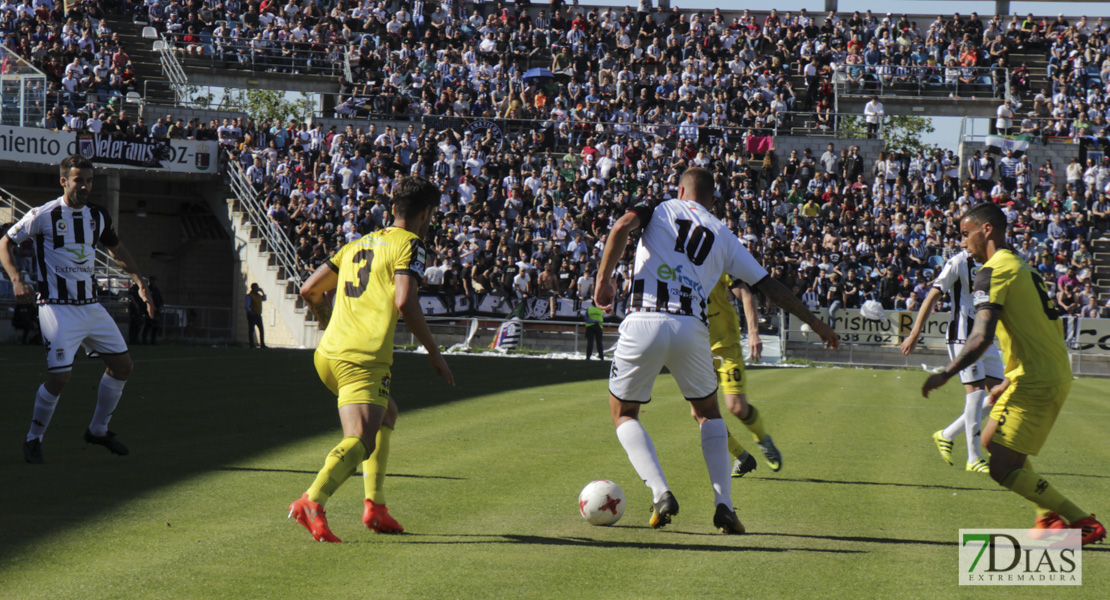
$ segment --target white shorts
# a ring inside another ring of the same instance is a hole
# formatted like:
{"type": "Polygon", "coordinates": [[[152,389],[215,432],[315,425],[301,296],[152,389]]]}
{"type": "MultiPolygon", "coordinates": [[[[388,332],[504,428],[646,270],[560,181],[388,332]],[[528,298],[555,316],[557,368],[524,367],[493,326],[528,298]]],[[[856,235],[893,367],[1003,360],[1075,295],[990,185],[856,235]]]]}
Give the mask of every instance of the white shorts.
{"type": "MultiPolygon", "coordinates": [[[[999,351],[992,343],[976,363],[960,371],[960,379],[962,384],[967,384],[979,381],[988,377],[1001,380],[1004,376],[1004,366],[999,351]]],[[[958,342],[946,343],[950,359],[955,360],[962,350],[965,344],[958,342]]]]}
{"type": "Polygon", "coordinates": [[[621,324],[610,371],[609,392],[623,402],[649,403],[654,382],[664,366],[668,368],[686,400],[700,400],[715,393],[717,385],[707,327],[695,317],[677,316],[664,313],[636,312],[628,315],[621,324]]]}
{"type": "Polygon", "coordinates": [[[47,354],[48,371],[53,373],[71,370],[78,347],[82,347],[89,353],[95,352],[101,356],[122,355],[129,351],[120,329],[103,306],[98,303],[83,305],[46,304],[39,307],[39,317],[42,335],[47,354]]]}

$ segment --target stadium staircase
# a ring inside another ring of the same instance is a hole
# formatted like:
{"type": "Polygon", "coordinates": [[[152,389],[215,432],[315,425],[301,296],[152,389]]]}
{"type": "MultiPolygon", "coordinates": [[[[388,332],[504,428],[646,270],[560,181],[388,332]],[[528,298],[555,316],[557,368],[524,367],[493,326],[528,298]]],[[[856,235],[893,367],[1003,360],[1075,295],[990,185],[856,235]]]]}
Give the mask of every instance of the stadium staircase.
{"type": "Polygon", "coordinates": [[[1046,73],[1048,58],[1043,50],[1032,50],[1024,49],[1010,53],[1009,62],[1011,69],[1025,65],[1029,72],[1029,90],[1028,97],[1024,102],[1023,111],[1032,110],[1032,98],[1042,89],[1051,90],[1051,85],[1046,73]]]}
{"type": "Polygon", "coordinates": [[[153,49],[154,39],[144,39],[142,33],[146,23],[133,23],[126,16],[113,14],[107,17],[110,29],[119,35],[122,46],[129,56],[140,84],[139,91],[143,94],[144,102],[150,104],[170,106],[174,105],[174,94],[168,79],[164,77],[160,61],[153,49]]]}
{"type": "Polygon", "coordinates": [[[257,194],[237,161],[228,159],[226,172],[232,196],[227,200],[228,216],[237,251],[243,264],[242,273],[248,279],[241,288],[245,292],[250,283],[257,282],[267,294],[267,303],[272,313],[264,313],[267,346],[279,347],[315,348],[322,334],[317,321],[299,294],[301,281],[294,245],[285,233],[274,226],[257,194]]]}
{"type": "Polygon", "coordinates": [[[1103,236],[1093,241],[1092,248],[1094,273],[1092,277],[1092,281],[1097,292],[1100,305],[1105,306],[1110,297],[1110,234],[1103,234],[1103,236]]]}

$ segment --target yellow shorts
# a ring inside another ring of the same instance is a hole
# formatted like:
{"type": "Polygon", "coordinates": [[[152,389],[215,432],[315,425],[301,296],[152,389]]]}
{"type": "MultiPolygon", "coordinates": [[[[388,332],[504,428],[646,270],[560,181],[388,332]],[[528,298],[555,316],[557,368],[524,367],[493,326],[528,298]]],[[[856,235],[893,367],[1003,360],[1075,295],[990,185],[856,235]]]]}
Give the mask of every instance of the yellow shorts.
{"type": "Polygon", "coordinates": [[[372,404],[387,408],[390,392],[391,374],[389,365],[360,365],[346,361],[330,359],[317,350],[314,355],[314,362],[320,378],[327,388],[338,397],[338,407],[350,404],[372,404]]]}
{"type": "Polygon", "coordinates": [[[724,395],[746,395],[745,372],[743,354],[739,345],[729,345],[714,351],[714,363],[717,374],[718,384],[724,395]]]}
{"type": "Polygon", "coordinates": [[[1027,455],[1036,456],[1044,443],[1070,390],[1071,382],[1057,386],[1044,388],[1023,388],[1018,384],[1010,386],[991,410],[990,417],[999,423],[992,440],[1002,446],[1027,455]]]}

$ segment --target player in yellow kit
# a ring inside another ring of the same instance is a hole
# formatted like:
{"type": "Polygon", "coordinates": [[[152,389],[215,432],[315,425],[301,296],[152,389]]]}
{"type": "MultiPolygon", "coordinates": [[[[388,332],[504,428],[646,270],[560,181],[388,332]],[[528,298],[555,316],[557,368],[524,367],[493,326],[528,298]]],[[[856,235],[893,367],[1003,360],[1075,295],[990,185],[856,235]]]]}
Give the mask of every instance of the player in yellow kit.
{"type": "MultiPolygon", "coordinates": [[[[454,379],[435,342],[422,313],[417,294],[426,264],[426,252],[422,242],[440,198],[440,189],[422,177],[403,177],[393,192],[393,226],[374,232],[346,245],[303,284],[301,293],[326,331],[316,351],[314,361],[321,380],[337,398],[344,438],[326,457],[325,464],[306,493],[290,506],[289,516],[308,529],[316,541],[340,542],[328,526],[323,505],[365,460],[368,481],[373,473],[383,475],[387,438],[383,420],[396,418],[396,406],[390,399],[390,369],[393,359],[393,339],[398,314],[404,317],[407,326],[427,350],[432,369],[454,386],[454,379]],[[325,298],[326,291],[336,290],[334,308],[325,298]],[[382,452],[374,453],[379,439],[383,442],[382,452]]],[[[382,530],[372,520],[365,525],[376,531],[382,530]]],[[[364,522],[372,509],[368,497],[364,522]]]]}
{"type": "MultiPolygon", "coordinates": [[[[758,317],[755,303],[750,290],[744,282],[734,281],[729,275],[723,275],[709,295],[707,312],[709,335],[720,389],[724,395],[726,407],[750,430],[771,469],[777,472],[782,468],[782,458],[770,435],[766,434],[759,411],[747,401],[744,361],[742,349],[739,317],[731,302],[730,296],[735,295],[742,301],[748,325],[750,355],[752,360],[759,360],[763,346],[758,335],[758,317]]],[[[756,468],[756,461],[744,448],[737,438],[729,432],[728,443],[730,453],[735,459],[731,476],[740,477],[756,468]]]]}
{"type": "Polygon", "coordinates": [[[1059,315],[1038,272],[1019,258],[1005,242],[1006,216],[996,204],[982,203],[969,210],[960,222],[962,245],[982,266],[975,278],[973,300],[976,311],[975,325],[961,352],[943,371],[928,378],[922,389],[924,396],[979,359],[992,342],[997,331],[1005,363],[1005,380],[990,391],[997,400],[982,434],[982,443],[990,453],[990,476],[998,483],[1032,502],[1037,513],[1034,529],[1081,529],[1083,544],[1096,542],[1106,537],[1106,529],[1094,517],[1067,499],[1034,469],[1027,456],[1039,453],[1069,392],[1072,376],[1059,315]]]}

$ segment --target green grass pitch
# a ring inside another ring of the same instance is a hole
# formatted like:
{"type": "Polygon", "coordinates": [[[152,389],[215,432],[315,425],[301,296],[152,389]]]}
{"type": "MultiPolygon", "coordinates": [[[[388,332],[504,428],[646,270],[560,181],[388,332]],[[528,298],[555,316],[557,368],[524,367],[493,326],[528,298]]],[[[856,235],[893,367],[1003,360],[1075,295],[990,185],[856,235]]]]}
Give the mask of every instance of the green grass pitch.
{"type": "MultiPolygon", "coordinates": [[[[749,394],[785,456],[784,469],[776,475],[764,465],[734,484],[733,500],[750,534],[724,537],[712,528],[713,501],[695,424],[670,375],[662,375],[642,416],[682,510],[671,526],[657,531],[647,527],[651,494],[638,480],[612,430],[607,407],[607,363],[448,356],[459,386],[448,389],[419,355],[398,355],[393,374],[401,415],[393,441],[387,488],[390,508],[409,533],[402,536],[373,535],[361,526],[362,481],[352,477],[327,506],[329,521],[344,544],[319,544],[285,515],[341,436],[334,402],[317,378],[309,352],[177,347],[135,348],[136,369],[111,426],[133,451],[123,459],[82,441],[101,370],[95,361],[80,361],[44,441],[45,465],[26,465],[20,451],[37,386],[46,372],[40,347],[0,348],[4,390],[0,404],[0,599],[419,598],[791,598],[1106,597],[1110,588],[1110,546],[1085,550],[1082,588],[972,588],[956,586],[958,528],[1017,528],[1032,523],[1031,506],[981,475],[942,463],[929,437],[963,410],[963,391],[954,381],[928,400],[919,395],[924,372],[843,369],[749,369],[749,394]],[[622,520],[614,527],[589,527],[576,512],[576,495],[587,482],[603,477],[620,483],[630,503],[622,520]]],[[[1110,401],[1103,380],[1079,379],[1036,466],[1062,491],[1087,510],[1108,517],[1110,401]]],[[[754,451],[749,435],[731,415],[727,425],[754,451]]],[[[964,459],[962,436],[953,456],[964,459]]]]}

